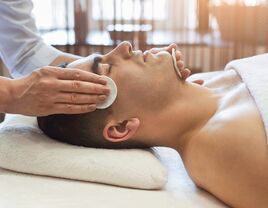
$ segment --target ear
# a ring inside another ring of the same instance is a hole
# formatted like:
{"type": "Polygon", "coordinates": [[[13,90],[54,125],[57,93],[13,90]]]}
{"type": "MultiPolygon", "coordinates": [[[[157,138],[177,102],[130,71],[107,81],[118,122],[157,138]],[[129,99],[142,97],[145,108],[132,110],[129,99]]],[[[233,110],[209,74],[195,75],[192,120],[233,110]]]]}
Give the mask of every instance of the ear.
{"type": "Polygon", "coordinates": [[[122,121],[124,122],[111,121],[106,124],[103,130],[103,137],[112,142],[119,142],[127,140],[133,137],[140,125],[140,122],[138,118],[133,118],[131,119],[122,121]]]}

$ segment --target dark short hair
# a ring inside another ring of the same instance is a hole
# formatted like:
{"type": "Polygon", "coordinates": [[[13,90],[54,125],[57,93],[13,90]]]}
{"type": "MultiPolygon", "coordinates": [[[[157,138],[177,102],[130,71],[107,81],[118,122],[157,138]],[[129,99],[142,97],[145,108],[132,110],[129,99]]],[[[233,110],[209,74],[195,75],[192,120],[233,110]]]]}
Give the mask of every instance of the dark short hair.
{"type": "Polygon", "coordinates": [[[82,114],[57,114],[46,116],[41,117],[37,117],[38,125],[41,130],[48,136],[58,141],[74,145],[89,147],[98,148],[118,149],[127,148],[146,148],[147,146],[138,142],[132,141],[115,142],[111,142],[107,140],[103,137],[103,130],[105,126],[108,116],[112,114],[112,108],[108,108],[103,110],[95,110],[94,112],[82,114]]]}

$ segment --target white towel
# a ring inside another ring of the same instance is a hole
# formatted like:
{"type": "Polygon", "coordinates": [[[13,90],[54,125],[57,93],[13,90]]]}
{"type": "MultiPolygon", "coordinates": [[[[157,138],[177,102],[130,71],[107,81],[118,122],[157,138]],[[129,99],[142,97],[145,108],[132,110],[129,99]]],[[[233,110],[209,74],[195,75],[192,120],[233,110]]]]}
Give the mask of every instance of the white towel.
{"type": "Polygon", "coordinates": [[[247,86],[249,90],[249,91],[254,99],[259,110],[263,120],[266,133],[266,138],[268,135],[268,53],[264,54],[246,58],[232,61],[226,65],[225,70],[233,69],[237,71],[243,81],[247,86]]]}
{"type": "Polygon", "coordinates": [[[4,123],[0,127],[0,167],[20,172],[27,173],[65,178],[87,181],[109,184],[120,186],[145,189],[160,189],[167,183],[167,172],[158,159],[154,155],[152,151],[148,150],[140,150],[136,149],[128,150],[113,150],[89,148],[82,147],[65,144],[51,139],[44,135],[37,126],[36,118],[16,115],[8,115],[4,123]]]}

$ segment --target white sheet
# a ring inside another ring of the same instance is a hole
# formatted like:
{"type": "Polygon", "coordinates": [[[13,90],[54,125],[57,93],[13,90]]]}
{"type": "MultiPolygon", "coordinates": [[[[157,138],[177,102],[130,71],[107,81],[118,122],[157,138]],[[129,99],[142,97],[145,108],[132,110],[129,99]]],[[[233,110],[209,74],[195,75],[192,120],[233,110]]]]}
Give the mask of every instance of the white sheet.
{"type": "Polygon", "coordinates": [[[103,208],[179,208],[223,208],[227,207],[210,194],[196,187],[187,174],[184,168],[179,156],[174,150],[166,148],[158,148],[157,151],[159,155],[160,159],[167,168],[169,177],[168,182],[163,190],[154,191],[131,189],[93,183],[87,182],[83,182],[39,176],[17,173],[1,169],[0,170],[0,207],[7,208],[80,208],[86,207],[103,208]]]}
{"type": "Polygon", "coordinates": [[[225,70],[235,69],[243,81],[247,86],[252,96],[253,97],[260,112],[263,120],[266,132],[267,140],[268,143],[268,53],[264,54],[246,58],[232,61],[226,65],[225,70]]]}

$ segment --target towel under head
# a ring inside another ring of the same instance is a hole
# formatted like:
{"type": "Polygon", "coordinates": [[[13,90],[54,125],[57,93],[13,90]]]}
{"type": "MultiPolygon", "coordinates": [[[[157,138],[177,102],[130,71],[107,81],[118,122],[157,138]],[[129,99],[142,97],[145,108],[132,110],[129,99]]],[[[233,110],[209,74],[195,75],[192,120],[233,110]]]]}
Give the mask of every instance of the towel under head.
{"type": "Polygon", "coordinates": [[[160,189],[167,183],[167,172],[158,159],[154,155],[152,150],[129,149],[115,150],[88,148],[61,143],[45,136],[37,126],[36,118],[16,115],[7,115],[5,120],[0,127],[0,167],[20,172],[41,175],[87,181],[109,184],[120,186],[144,189],[160,189]]]}

